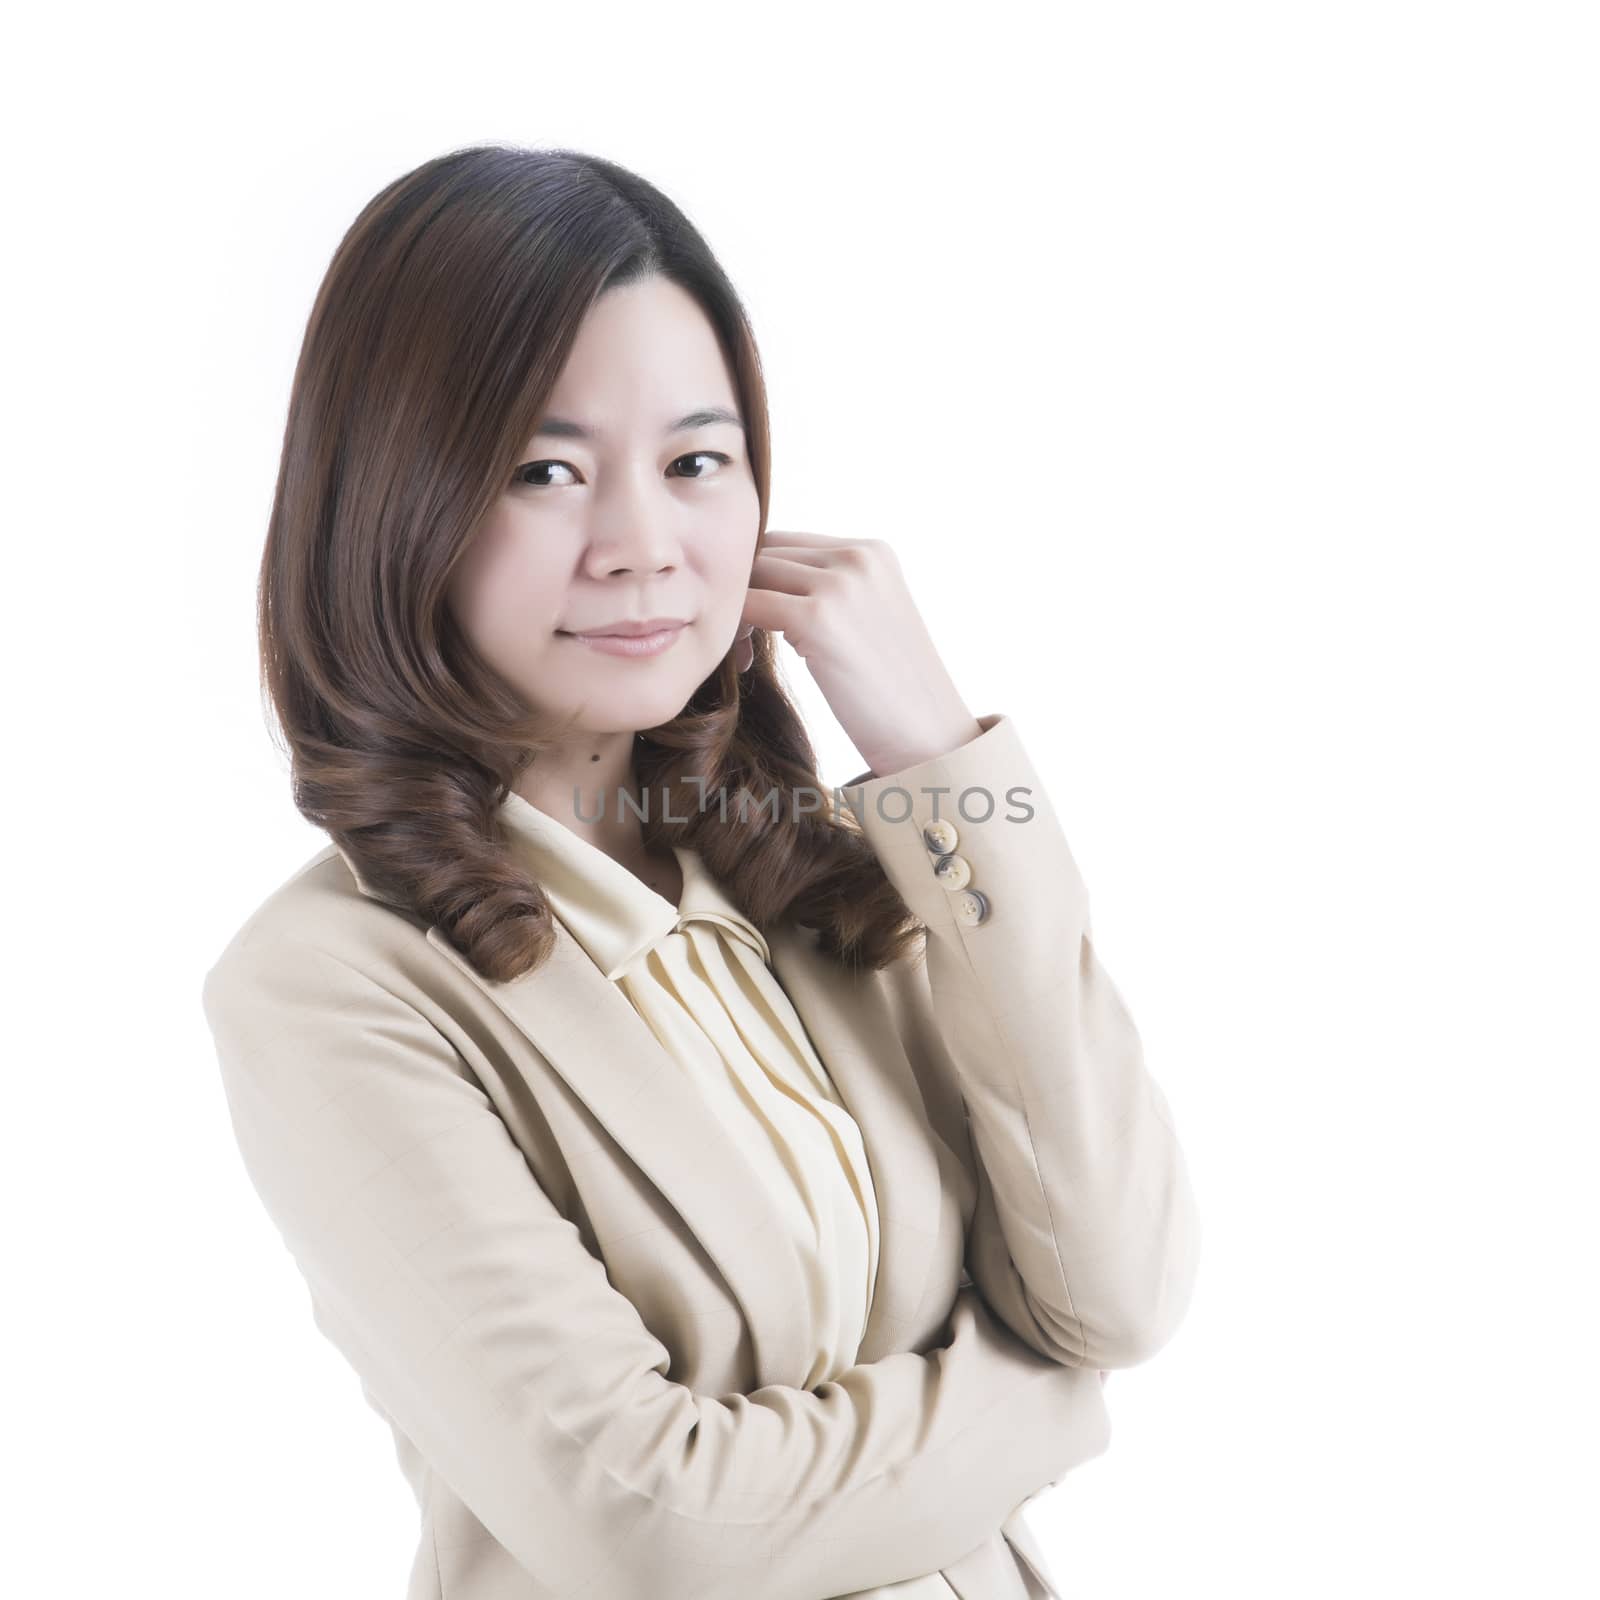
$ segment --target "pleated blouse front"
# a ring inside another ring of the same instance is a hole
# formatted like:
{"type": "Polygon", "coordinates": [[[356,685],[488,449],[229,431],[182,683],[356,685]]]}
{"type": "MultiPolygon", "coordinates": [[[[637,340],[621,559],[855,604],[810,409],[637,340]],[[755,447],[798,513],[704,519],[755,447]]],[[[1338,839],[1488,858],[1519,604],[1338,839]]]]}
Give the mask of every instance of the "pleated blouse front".
{"type": "Polygon", "coordinates": [[[771,967],[764,935],[729,901],[695,851],[673,846],[684,879],[680,906],[675,906],[610,856],[514,792],[502,803],[503,818],[561,923],[626,997],[725,1126],[775,1198],[804,1268],[809,1304],[797,1309],[811,1330],[812,1359],[804,1387],[811,1388],[855,1364],[875,1283],[879,1251],[877,1202],[861,1136],[771,967]]]}

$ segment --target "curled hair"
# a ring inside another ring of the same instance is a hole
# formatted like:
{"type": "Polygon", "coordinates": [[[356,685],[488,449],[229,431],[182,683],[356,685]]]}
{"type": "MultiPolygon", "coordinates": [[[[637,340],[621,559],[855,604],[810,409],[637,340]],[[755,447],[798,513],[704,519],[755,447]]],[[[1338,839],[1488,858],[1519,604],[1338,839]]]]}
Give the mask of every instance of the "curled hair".
{"type": "MultiPolygon", "coordinates": [[[[295,807],[346,851],[377,890],[439,929],[482,975],[503,982],[538,967],[554,945],[553,915],[541,887],[513,852],[497,814],[527,757],[561,737],[471,645],[445,602],[452,571],[495,504],[560,374],[588,309],[605,290],[658,274],[693,294],[713,326],[736,379],[765,533],[770,483],[769,422],[759,355],[741,300],[698,232],[670,198],[629,170],[583,151],[480,145],[450,151],[401,176],[370,199],[341,241],[315,297],[294,377],[257,598],[262,685],[287,745],[295,807]]],[[[771,635],[756,629],[754,664],[740,675],[730,652],[674,719],[637,736],[634,771],[652,801],[642,822],[647,847],[675,844],[697,851],[738,908],[764,931],[791,921],[817,930],[820,949],[849,971],[882,967],[917,948],[922,930],[846,809],[790,803],[796,790],[824,791],[801,716],[780,680],[771,635]],[[743,790],[780,799],[772,817],[732,823],[694,798],[743,790]]]]}

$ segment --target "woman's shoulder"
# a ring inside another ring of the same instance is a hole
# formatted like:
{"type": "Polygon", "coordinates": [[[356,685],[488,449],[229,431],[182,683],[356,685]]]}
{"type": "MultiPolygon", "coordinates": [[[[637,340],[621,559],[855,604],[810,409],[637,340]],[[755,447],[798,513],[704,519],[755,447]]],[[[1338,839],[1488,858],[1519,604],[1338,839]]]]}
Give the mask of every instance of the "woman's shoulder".
{"type": "Polygon", "coordinates": [[[206,970],[203,986],[208,997],[222,993],[231,980],[310,965],[341,964],[386,985],[409,985],[421,959],[431,965],[426,922],[409,909],[365,893],[345,856],[335,845],[323,846],[250,910],[222,946],[206,970]]]}

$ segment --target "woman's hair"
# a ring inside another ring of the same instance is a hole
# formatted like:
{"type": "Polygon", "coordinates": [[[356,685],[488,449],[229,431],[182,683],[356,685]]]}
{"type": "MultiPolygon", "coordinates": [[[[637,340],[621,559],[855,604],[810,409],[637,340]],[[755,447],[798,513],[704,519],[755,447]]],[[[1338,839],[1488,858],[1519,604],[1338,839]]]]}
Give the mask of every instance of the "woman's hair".
{"type": "MultiPolygon", "coordinates": [[[[489,145],[453,150],[396,179],[369,201],[341,241],[317,294],[295,372],[260,578],[258,620],[262,683],[287,743],[295,807],[341,846],[380,892],[436,926],[482,975],[502,982],[539,966],[554,945],[553,915],[540,886],[511,851],[497,814],[525,759],[559,735],[472,647],[445,601],[452,572],[509,481],[590,307],[604,290],[658,274],[692,294],[712,323],[735,378],[765,533],[770,483],[768,414],[758,352],[742,303],[708,246],[677,205],[640,176],[587,152],[489,145]]],[[[642,827],[648,848],[674,843],[695,850],[741,911],[764,930],[789,920],[818,930],[820,948],[849,971],[881,967],[916,948],[922,931],[846,809],[829,802],[802,719],[779,679],[771,634],[755,630],[753,665],[741,676],[730,652],[675,718],[635,740],[635,770],[649,803],[642,827]],[[754,800],[742,817],[701,797],[744,793],[754,800]]]]}

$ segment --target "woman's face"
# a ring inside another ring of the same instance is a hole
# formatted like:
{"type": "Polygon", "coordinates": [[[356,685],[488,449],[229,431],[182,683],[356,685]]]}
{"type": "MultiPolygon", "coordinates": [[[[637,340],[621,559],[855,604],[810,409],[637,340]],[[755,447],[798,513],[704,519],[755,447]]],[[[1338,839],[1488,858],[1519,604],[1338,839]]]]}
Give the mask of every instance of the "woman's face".
{"type": "Polygon", "coordinates": [[[740,623],[757,541],[760,507],[740,423],[692,418],[715,407],[739,417],[735,385],[712,326],[692,296],[666,278],[652,277],[605,292],[591,308],[519,467],[452,577],[448,604],[476,649],[537,709],[586,733],[630,733],[671,721],[730,649],[740,623]],[[574,636],[621,622],[667,617],[685,621],[665,650],[639,657],[608,653],[574,636]]]}

